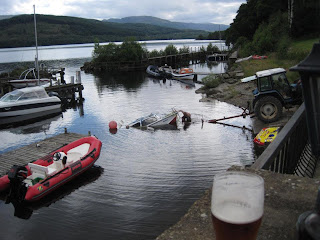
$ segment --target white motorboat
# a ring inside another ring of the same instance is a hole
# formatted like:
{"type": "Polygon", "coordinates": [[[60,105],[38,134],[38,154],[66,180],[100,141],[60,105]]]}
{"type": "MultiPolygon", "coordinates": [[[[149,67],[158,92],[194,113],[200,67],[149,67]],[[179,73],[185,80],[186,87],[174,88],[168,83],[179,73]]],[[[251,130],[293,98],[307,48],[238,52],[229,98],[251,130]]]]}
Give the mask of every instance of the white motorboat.
{"type": "Polygon", "coordinates": [[[19,77],[19,79],[11,80],[7,81],[15,88],[18,88],[31,87],[39,85],[43,85],[50,84],[50,79],[48,78],[43,78],[37,79],[35,71],[37,70],[34,68],[30,68],[21,73],[21,74],[19,77]]]}
{"type": "Polygon", "coordinates": [[[43,118],[51,116],[55,114],[61,113],[61,101],[58,97],[54,96],[50,97],[45,91],[44,87],[39,86],[35,87],[29,87],[15,90],[4,95],[0,100],[0,126],[14,124],[36,119],[43,118]]]}
{"type": "Polygon", "coordinates": [[[165,72],[167,76],[173,78],[171,79],[180,80],[193,80],[195,74],[192,68],[188,68],[174,69],[173,70],[171,66],[164,65],[166,66],[163,66],[159,67],[159,71],[165,72]]]}
{"type": "Polygon", "coordinates": [[[178,113],[177,111],[173,110],[172,112],[166,115],[162,116],[152,113],[150,115],[143,117],[137,119],[128,125],[128,127],[144,127],[149,128],[147,127],[156,128],[160,128],[169,125],[174,125],[176,124],[176,120],[178,113]]]}
{"type": "Polygon", "coordinates": [[[189,68],[182,68],[176,71],[172,71],[172,78],[178,80],[193,80],[194,78],[194,74],[193,69],[189,68]]]}

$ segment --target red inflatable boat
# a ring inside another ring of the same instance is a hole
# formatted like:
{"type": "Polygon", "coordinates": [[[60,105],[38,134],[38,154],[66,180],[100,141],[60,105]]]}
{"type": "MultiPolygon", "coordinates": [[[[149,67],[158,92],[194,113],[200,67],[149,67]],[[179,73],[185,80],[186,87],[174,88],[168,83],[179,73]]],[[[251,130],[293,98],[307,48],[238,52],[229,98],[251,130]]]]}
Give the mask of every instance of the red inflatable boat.
{"type": "Polygon", "coordinates": [[[102,144],[100,140],[93,136],[82,138],[62,147],[59,149],[35,161],[31,162],[24,166],[19,166],[15,165],[9,170],[8,174],[0,178],[0,192],[10,188],[10,192],[8,198],[13,198],[21,202],[24,201],[35,201],[40,199],[93,166],[95,162],[99,157],[102,144]]]}

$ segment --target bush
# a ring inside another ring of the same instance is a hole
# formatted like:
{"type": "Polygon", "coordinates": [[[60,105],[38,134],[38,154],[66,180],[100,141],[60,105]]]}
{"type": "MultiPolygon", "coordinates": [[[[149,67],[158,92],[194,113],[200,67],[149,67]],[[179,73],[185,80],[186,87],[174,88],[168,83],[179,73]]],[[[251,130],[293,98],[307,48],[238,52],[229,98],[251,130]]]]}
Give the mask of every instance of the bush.
{"type": "Polygon", "coordinates": [[[147,51],[143,46],[143,45],[137,42],[132,39],[129,39],[124,41],[121,45],[117,45],[113,43],[110,43],[106,45],[101,46],[99,43],[95,43],[95,44],[92,56],[93,58],[93,62],[100,62],[123,61],[138,61],[147,56],[147,51]]]}
{"type": "Polygon", "coordinates": [[[204,46],[201,46],[199,51],[203,53],[206,53],[206,50],[204,46]]]}
{"type": "Polygon", "coordinates": [[[106,45],[101,46],[99,43],[95,43],[94,49],[93,52],[93,62],[106,62],[113,61],[117,60],[120,47],[117,45],[113,43],[110,43],[106,45]]]}
{"type": "Polygon", "coordinates": [[[173,55],[178,54],[178,50],[173,44],[169,44],[165,49],[164,51],[165,55],[173,55]]]}
{"type": "Polygon", "coordinates": [[[160,52],[155,49],[153,50],[152,51],[148,53],[148,57],[152,58],[153,57],[157,57],[161,56],[160,53],[160,52]]]}
{"type": "Polygon", "coordinates": [[[187,46],[183,46],[183,47],[179,49],[179,54],[188,53],[190,53],[190,48],[187,46]]]}
{"type": "Polygon", "coordinates": [[[223,81],[222,81],[221,77],[215,74],[211,74],[202,79],[202,81],[205,87],[208,88],[215,88],[220,85],[223,81]]]}
{"type": "Polygon", "coordinates": [[[290,38],[287,36],[283,36],[279,41],[277,45],[277,55],[279,59],[286,59],[288,56],[288,50],[291,43],[290,38]]]}
{"type": "Polygon", "coordinates": [[[220,53],[220,49],[215,45],[213,47],[212,43],[209,43],[207,47],[207,51],[209,52],[220,53]]]}

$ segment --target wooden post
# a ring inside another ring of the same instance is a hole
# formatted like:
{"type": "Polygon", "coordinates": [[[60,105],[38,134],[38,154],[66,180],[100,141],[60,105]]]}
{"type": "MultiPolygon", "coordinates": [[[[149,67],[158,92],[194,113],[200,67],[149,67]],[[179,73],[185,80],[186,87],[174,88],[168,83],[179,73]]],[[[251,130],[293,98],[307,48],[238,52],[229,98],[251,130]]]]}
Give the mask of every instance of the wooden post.
{"type": "Polygon", "coordinates": [[[76,83],[81,83],[81,72],[80,71],[76,71],[76,83]]]}
{"type": "Polygon", "coordinates": [[[79,96],[79,100],[82,101],[83,100],[82,93],[82,87],[80,87],[78,88],[79,96]]]}

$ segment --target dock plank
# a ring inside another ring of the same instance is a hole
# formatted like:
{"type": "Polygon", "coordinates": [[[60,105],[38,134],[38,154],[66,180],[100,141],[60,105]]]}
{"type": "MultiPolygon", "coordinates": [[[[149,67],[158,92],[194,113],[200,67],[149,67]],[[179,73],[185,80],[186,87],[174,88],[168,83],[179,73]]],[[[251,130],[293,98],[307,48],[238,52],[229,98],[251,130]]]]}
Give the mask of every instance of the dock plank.
{"type": "Polygon", "coordinates": [[[33,143],[0,155],[0,176],[5,175],[10,168],[14,165],[24,165],[31,161],[36,160],[54,151],[64,145],[79,139],[86,136],[86,135],[74,133],[64,133],[43,140],[36,143],[33,143]]]}

